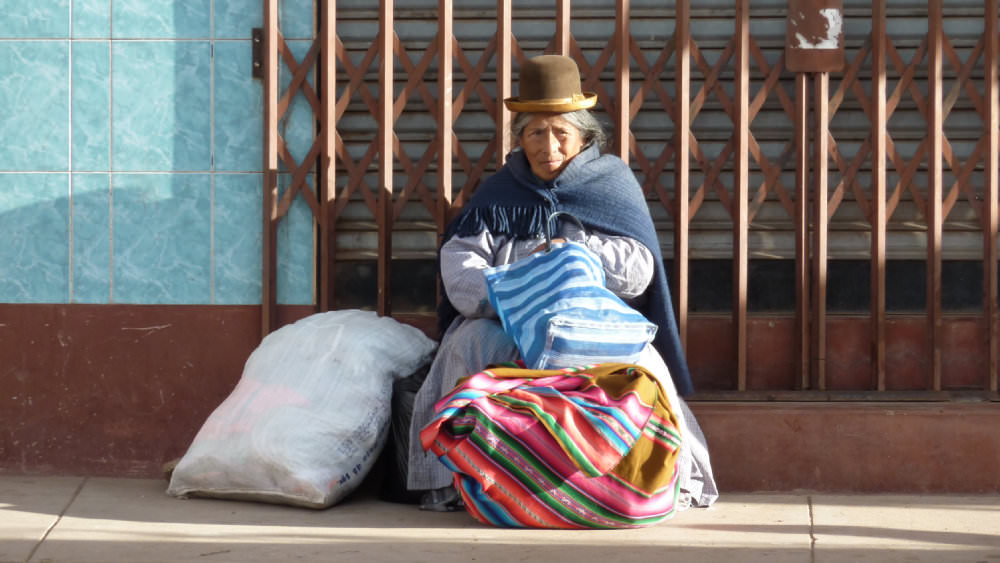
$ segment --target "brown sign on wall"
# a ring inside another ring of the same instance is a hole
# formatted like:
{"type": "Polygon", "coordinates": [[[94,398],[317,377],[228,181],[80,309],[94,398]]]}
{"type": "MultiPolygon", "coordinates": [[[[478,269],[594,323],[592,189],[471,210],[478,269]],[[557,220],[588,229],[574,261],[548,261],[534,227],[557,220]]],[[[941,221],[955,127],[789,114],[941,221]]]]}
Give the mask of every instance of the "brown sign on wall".
{"type": "Polygon", "coordinates": [[[790,70],[798,72],[836,72],[842,70],[844,65],[843,18],[843,0],[788,0],[788,9],[786,21],[786,42],[785,51],[786,67],[790,70]]]}

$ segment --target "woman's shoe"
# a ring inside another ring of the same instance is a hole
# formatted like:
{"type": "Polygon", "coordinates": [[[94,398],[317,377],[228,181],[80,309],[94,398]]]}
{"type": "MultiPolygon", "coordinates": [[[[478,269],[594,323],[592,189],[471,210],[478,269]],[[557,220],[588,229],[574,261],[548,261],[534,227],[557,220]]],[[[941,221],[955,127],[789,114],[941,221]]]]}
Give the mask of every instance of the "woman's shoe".
{"type": "Polygon", "coordinates": [[[430,490],[423,494],[420,501],[419,510],[441,512],[450,512],[464,509],[464,505],[460,496],[456,489],[452,486],[447,486],[442,488],[430,490]]]}

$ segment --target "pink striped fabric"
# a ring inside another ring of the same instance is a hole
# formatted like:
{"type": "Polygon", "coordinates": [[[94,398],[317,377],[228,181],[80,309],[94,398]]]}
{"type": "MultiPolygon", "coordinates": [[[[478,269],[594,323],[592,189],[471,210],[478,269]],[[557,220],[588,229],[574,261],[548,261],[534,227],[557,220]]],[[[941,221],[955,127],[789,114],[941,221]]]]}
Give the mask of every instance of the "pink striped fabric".
{"type": "Polygon", "coordinates": [[[601,364],[561,370],[531,370],[516,368],[495,368],[472,375],[436,404],[437,416],[421,433],[422,446],[435,454],[455,473],[455,483],[470,513],[482,522],[498,526],[556,528],[617,528],[647,526],[673,515],[678,494],[676,459],[681,441],[676,418],[658,381],[642,367],[628,364],[601,364]]]}

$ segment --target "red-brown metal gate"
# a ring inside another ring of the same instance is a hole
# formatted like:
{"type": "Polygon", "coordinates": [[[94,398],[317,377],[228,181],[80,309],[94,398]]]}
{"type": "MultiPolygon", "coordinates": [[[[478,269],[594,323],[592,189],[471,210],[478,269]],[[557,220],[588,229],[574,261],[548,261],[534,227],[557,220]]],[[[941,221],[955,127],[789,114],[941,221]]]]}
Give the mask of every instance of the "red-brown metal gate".
{"type": "Polygon", "coordinates": [[[983,30],[971,48],[956,49],[945,30],[946,15],[942,0],[932,0],[925,9],[891,8],[926,21],[927,31],[918,45],[894,45],[886,0],[851,8],[854,19],[871,22],[841,72],[793,73],[755,38],[751,25],[756,16],[748,0],[734,0],[733,36],[713,49],[713,62],[693,37],[690,0],[680,0],[665,7],[660,17],[673,18],[673,35],[654,50],[634,36],[630,0],[615,0],[613,37],[601,48],[584,51],[570,30],[577,11],[565,0],[549,11],[555,30],[545,48],[528,53],[517,42],[511,0],[497,0],[494,31],[475,63],[456,37],[453,0],[438,0],[435,36],[415,59],[396,33],[394,0],[380,1],[377,32],[366,51],[350,56],[339,35],[335,0],[319,3],[319,31],[306,56],[297,61],[278,29],[277,0],[266,0],[264,62],[266,121],[265,142],[263,332],[275,324],[277,226],[297,196],[308,202],[316,222],[318,274],[316,302],[320,311],[333,307],[338,226],[350,201],[365,206],[377,229],[378,313],[393,314],[390,287],[394,231],[399,231],[404,205],[422,205],[440,235],[449,218],[466,201],[480,179],[500,166],[511,145],[509,115],[501,100],[511,94],[515,65],[542,51],[569,54],[579,63],[585,89],[597,91],[602,111],[614,121],[611,150],[633,166],[653,209],[666,212],[673,269],[672,283],[681,335],[688,349],[718,344],[696,342],[689,306],[692,222],[709,199],[723,207],[731,223],[732,309],[726,319],[707,319],[705,326],[723,326],[729,334],[734,391],[749,391],[751,341],[759,327],[791,322],[795,378],[784,390],[832,390],[828,373],[830,330],[864,332],[869,347],[857,356],[870,366],[870,381],[850,389],[879,392],[901,387],[887,383],[891,330],[927,347],[923,384],[903,387],[932,393],[960,386],[996,394],[998,383],[998,125],[998,0],[986,0],[982,8],[983,30]],[[794,243],[795,317],[775,319],[748,313],[750,241],[761,230],[754,225],[765,204],[784,211],[794,243]],[[867,237],[871,284],[868,317],[842,325],[827,314],[829,239],[840,231],[833,219],[848,200],[861,214],[849,227],[867,237]],[[979,233],[982,243],[982,313],[954,319],[942,310],[943,228],[954,224],[979,233]],[[894,221],[908,223],[900,229],[926,233],[926,306],[923,314],[900,319],[886,312],[888,243],[894,221]],[[313,112],[317,131],[310,151],[299,161],[288,150],[277,125],[295,96],[305,97],[313,112]],[[395,125],[409,103],[421,103],[434,120],[433,135],[419,156],[405,150],[395,125]],[[955,343],[970,335],[979,342],[970,349],[985,355],[981,371],[957,386],[942,381],[942,355],[965,353],[955,343]],[[790,121],[795,134],[769,155],[753,123],[764,109],[790,121]],[[338,134],[338,124],[352,104],[377,124],[362,153],[338,134]],[[454,126],[471,103],[481,104],[493,125],[488,139],[463,141],[454,126]],[[970,150],[957,150],[946,133],[945,122],[957,104],[963,107],[962,120],[981,123],[981,137],[957,140],[970,150]],[[657,112],[665,113],[671,125],[658,139],[635,135],[634,121],[657,112]],[[699,116],[709,105],[728,118],[727,135],[698,127],[699,116]],[[905,104],[909,116],[921,115],[924,127],[898,126],[892,117],[905,104]],[[858,138],[841,137],[843,121],[867,119],[858,138]],[[915,206],[917,221],[897,219],[903,206],[915,206]],[[292,79],[279,93],[279,68],[283,64],[292,79]],[[279,163],[292,180],[279,192],[279,163]],[[376,58],[377,92],[368,88],[376,58]],[[974,220],[955,219],[957,205],[974,220]],[[722,150],[705,149],[716,142],[722,150]]]}

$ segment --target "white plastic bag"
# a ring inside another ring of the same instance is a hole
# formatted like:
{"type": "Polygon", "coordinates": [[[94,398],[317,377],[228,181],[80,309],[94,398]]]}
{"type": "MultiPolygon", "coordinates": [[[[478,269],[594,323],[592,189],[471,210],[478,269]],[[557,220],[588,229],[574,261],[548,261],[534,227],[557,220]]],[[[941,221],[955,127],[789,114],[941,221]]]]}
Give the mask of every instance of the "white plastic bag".
{"type": "Polygon", "coordinates": [[[236,387],[208,418],[173,472],[167,492],[175,496],[201,496],[264,501],[324,509],[338,502],[355,489],[373,465],[385,441],[390,417],[392,381],[410,374],[429,361],[437,344],[415,328],[367,311],[347,310],[314,314],[267,336],[250,356],[236,387]]]}

